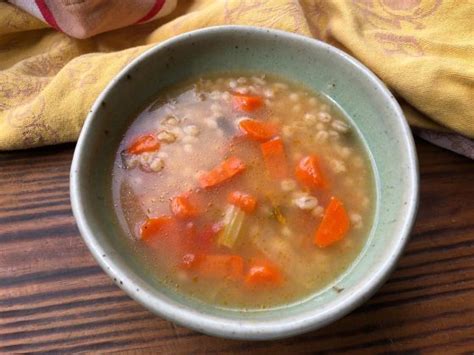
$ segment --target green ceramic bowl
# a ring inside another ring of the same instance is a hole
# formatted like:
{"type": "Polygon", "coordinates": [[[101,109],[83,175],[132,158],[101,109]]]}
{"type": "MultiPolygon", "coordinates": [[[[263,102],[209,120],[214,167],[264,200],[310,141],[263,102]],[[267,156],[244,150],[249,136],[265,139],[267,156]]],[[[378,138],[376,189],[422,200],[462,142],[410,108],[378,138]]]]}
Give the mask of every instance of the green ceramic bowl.
{"type": "Polygon", "coordinates": [[[411,133],[401,110],[395,99],[378,78],[359,62],[336,48],[312,39],[280,31],[238,26],[209,28],[184,34],[158,45],[140,56],[117,75],[98,98],[85,122],[76,149],[71,170],[71,198],[74,215],[85,242],[100,265],[125,292],[153,312],[176,323],[204,333],[231,338],[252,339],[268,339],[286,337],[321,327],[345,315],[370,297],[386,279],[396,263],[407,240],[416,213],[418,192],[418,177],[417,160],[411,133]],[[272,72],[324,93],[337,102],[348,114],[363,138],[370,155],[376,179],[376,209],[373,228],[364,251],[351,268],[328,288],[303,301],[274,310],[258,311],[227,310],[187,297],[161,285],[142,264],[120,227],[114,212],[111,191],[111,173],[115,150],[132,120],[165,86],[201,74],[237,70],[272,72]]]}

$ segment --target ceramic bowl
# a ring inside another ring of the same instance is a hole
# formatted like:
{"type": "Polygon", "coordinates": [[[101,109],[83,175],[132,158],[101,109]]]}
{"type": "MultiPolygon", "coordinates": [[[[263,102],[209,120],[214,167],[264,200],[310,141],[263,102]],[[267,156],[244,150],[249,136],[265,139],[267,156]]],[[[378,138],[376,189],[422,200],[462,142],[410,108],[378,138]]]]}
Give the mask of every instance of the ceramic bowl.
{"type": "Polygon", "coordinates": [[[369,298],[386,279],[396,263],[406,243],[416,213],[418,194],[418,175],[417,160],[411,133],[401,109],[392,95],[374,74],[355,59],[330,45],[302,36],[274,30],[237,26],[226,26],[203,29],[177,36],[154,47],[141,55],[118,74],[100,95],[90,111],[77,144],[71,170],[71,197],[73,212],[83,239],[100,265],[126,293],[156,314],[171,321],[207,334],[231,338],[250,339],[269,339],[286,337],[319,328],[342,317],[369,298]],[[174,83],[204,74],[239,70],[269,72],[296,81],[327,95],[344,109],[361,135],[369,153],[376,180],[376,208],[373,227],[363,252],[348,270],[329,287],[300,302],[269,310],[235,310],[219,308],[175,292],[161,284],[148,269],[143,267],[141,260],[120,228],[114,212],[111,191],[111,173],[115,151],[127,128],[138,113],[151,102],[160,90],[174,83]]]}

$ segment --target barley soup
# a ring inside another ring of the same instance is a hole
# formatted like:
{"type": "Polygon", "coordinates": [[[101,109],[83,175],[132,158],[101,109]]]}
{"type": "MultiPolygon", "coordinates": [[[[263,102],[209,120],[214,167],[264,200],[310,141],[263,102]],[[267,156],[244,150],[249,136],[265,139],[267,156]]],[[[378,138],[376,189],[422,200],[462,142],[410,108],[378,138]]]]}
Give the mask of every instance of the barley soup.
{"type": "Polygon", "coordinates": [[[271,75],[221,75],[202,78],[169,88],[133,122],[123,138],[117,153],[113,173],[113,194],[118,218],[160,281],[188,295],[222,307],[251,309],[272,307],[296,301],[325,288],[333,282],[354,262],[366,241],[372,222],[374,207],[374,179],[367,155],[357,135],[339,109],[325,98],[301,86],[271,75]]]}

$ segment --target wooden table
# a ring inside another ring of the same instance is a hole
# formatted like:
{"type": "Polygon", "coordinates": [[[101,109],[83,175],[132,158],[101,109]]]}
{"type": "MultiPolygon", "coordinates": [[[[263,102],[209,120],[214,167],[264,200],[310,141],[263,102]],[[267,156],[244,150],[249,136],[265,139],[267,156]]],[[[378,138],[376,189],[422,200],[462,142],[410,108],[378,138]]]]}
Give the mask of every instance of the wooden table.
{"type": "Polygon", "coordinates": [[[400,351],[449,354],[474,351],[474,162],[421,141],[416,140],[421,168],[421,202],[416,225],[405,253],[392,277],[371,300],[348,316],[323,329],[285,340],[269,342],[252,342],[227,340],[206,336],[172,324],[155,316],[131,299],[109,279],[92,258],[80,237],[71,213],[69,198],[69,171],[74,145],[65,145],[21,152],[0,153],[0,350],[5,352],[58,351],[99,351],[143,349],[169,353],[212,352],[331,352],[349,352],[367,353],[400,351]]]}

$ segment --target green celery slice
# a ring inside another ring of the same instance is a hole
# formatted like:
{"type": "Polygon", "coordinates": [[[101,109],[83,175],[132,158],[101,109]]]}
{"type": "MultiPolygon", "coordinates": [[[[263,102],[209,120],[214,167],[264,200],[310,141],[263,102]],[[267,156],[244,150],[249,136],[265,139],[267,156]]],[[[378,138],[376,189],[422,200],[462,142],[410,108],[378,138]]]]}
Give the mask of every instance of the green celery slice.
{"type": "Polygon", "coordinates": [[[218,244],[223,245],[229,248],[233,247],[239,236],[245,217],[245,213],[241,209],[236,206],[230,205],[227,210],[224,219],[224,228],[220,233],[218,239],[218,244]]]}

